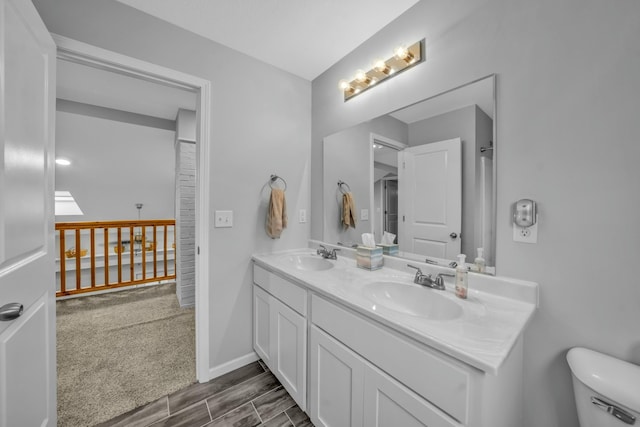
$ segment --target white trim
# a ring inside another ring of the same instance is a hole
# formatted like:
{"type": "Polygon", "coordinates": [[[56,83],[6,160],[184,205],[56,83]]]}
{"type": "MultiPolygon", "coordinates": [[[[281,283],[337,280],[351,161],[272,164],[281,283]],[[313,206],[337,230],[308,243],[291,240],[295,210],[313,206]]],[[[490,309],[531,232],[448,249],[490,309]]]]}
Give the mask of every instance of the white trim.
{"type": "Polygon", "coordinates": [[[197,161],[197,175],[196,190],[199,196],[196,202],[196,244],[200,252],[196,256],[196,376],[199,383],[211,380],[213,371],[209,367],[210,360],[209,355],[209,270],[212,262],[199,262],[200,259],[208,260],[209,246],[209,224],[210,164],[209,157],[211,109],[211,82],[207,80],[158,65],[110,51],[65,37],[52,34],[58,50],[58,58],[142,79],[146,81],[193,91],[199,93],[197,114],[199,146],[197,161]]]}
{"type": "Polygon", "coordinates": [[[234,370],[256,361],[260,359],[257,353],[253,352],[250,353],[232,360],[216,367],[209,369],[209,375],[211,379],[216,378],[234,370]]]}
{"type": "Polygon", "coordinates": [[[393,149],[400,151],[408,147],[408,145],[406,144],[392,139],[375,133],[370,133],[370,142],[372,146],[375,142],[393,149]]]}

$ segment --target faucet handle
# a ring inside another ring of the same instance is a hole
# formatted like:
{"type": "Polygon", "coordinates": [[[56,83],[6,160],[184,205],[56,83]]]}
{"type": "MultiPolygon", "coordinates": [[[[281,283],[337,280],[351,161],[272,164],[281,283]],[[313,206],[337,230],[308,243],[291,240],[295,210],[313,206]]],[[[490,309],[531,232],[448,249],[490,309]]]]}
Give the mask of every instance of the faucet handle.
{"type": "Polygon", "coordinates": [[[416,274],[418,275],[422,275],[422,272],[420,268],[410,264],[407,264],[408,268],[409,267],[417,270],[416,274]]]}
{"type": "Polygon", "coordinates": [[[443,273],[439,273],[436,278],[434,283],[435,283],[436,286],[442,289],[444,289],[444,276],[449,277],[455,277],[455,274],[443,273]]]}
{"type": "Polygon", "coordinates": [[[323,245],[319,245],[319,248],[317,250],[317,254],[320,255],[324,253],[326,253],[326,247],[323,245]]]}

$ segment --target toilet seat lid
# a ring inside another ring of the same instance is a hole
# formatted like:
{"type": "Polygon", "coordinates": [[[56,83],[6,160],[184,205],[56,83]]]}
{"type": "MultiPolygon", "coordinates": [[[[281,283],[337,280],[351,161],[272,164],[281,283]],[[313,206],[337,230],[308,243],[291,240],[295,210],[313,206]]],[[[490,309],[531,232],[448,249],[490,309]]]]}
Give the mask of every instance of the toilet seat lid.
{"type": "Polygon", "coordinates": [[[577,347],[571,349],[567,355],[567,361],[574,375],[584,384],[598,393],[633,411],[640,412],[640,366],[588,349],[577,347]]]}

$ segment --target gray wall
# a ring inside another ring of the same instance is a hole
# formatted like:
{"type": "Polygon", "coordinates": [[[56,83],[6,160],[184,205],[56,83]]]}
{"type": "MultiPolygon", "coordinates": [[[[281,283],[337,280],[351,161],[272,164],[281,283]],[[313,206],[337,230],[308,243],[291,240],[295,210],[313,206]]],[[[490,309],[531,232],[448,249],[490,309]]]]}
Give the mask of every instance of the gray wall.
{"type": "Polygon", "coordinates": [[[405,123],[390,116],[383,116],[371,120],[326,136],[322,144],[324,174],[321,174],[324,210],[312,210],[317,215],[321,214],[324,219],[324,236],[319,239],[332,243],[340,242],[345,243],[350,242],[357,243],[361,242],[361,233],[373,233],[372,219],[375,214],[375,207],[372,211],[371,186],[371,172],[372,162],[370,142],[371,133],[386,137],[406,144],[408,139],[408,128],[405,123]],[[341,193],[337,190],[337,180],[342,180],[348,184],[354,197],[358,217],[355,228],[343,229],[340,222],[340,214],[342,207],[341,193]],[[360,221],[360,209],[369,209],[369,220],[360,221]]]}
{"type": "Polygon", "coordinates": [[[56,155],[72,160],[71,166],[56,166],[55,189],[70,191],[83,211],[85,216],[56,216],[56,222],[73,221],[125,220],[137,219],[138,212],[134,204],[142,202],[141,219],[158,219],[173,218],[174,160],[173,143],[175,132],[151,127],[83,115],[56,111],[56,155]]]}
{"type": "MultiPolygon", "coordinates": [[[[623,267],[636,264],[640,253],[640,225],[636,219],[640,203],[639,141],[640,76],[640,2],[633,0],[608,1],[604,0],[539,0],[431,1],[423,0],[313,81],[312,134],[312,211],[322,211],[321,182],[321,143],[323,136],[492,73],[497,73],[497,143],[498,147],[497,222],[497,267],[499,274],[538,282],[540,286],[540,307],[525,334],[524,359],[525,427],[578,427],[570,374],[565,357],[571,346],[585,346],[640,364],[640,338],[638,334],[640,290],[635,273],[623,267]],[[426,37],[426,62],[344,103],[335,87],[338,81],[369,63],[370,58],[391,53],[396,44],[413,42],[426,37]],[[539,201],[540,217],[538,243],[534,245],[512,242],[510,204],[525,196],[539,201]]],[[[322,222],[313,221],[312,237],[322,237],[322,222]]]]}
{"type": "Polygon", "coordinates": [[[309,82],[114,1],[82,0],[34,0],[35,5],[50,31],[106,49],[204,78],[212,81],[212,98],[210,154],[211,176],[211,210],[234,210],[234,228],[210,228],[209,240],[211,252],[203,255],[210,266],[210,367],[215,368],[252,352],[251,292],[252,274],[250,258],[252,253],[305,246],[309,235],[309,223],[300,224],[296,221],[298,208],[309,208],[309,174],[311,86],[309,82]],[[264,225],[268,200],[267,183],[272,172],[288,180],[287,203],[291,220],[281,239],[272,240],[265,234],[264,225]]]}

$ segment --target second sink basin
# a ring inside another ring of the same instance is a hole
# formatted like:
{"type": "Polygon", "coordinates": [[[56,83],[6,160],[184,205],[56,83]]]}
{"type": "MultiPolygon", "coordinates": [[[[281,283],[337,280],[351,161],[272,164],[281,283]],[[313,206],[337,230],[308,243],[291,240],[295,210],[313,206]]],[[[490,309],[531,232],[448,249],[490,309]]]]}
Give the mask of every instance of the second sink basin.
{"type": "Polygon", "coordinates": [[[299,270],[310,271],[321,271],[330,269],[334,267],[334,264],[328,260],[315,255],[306,254],[302,255],[292,255],[287,257],[287,260],[291,262],[295,268],[299,270]]]}
{"type": "Polygon", "coordinates": [[[364,294],[373,302],[385,308],[398,312],[415,316],[436,320],[450,320],[455,319],[461,316],[463,312],[462,307],[439,293],[440,291],[424,288],[411,286],[400,282],[375,282],[364,286],[364,294]]]}

